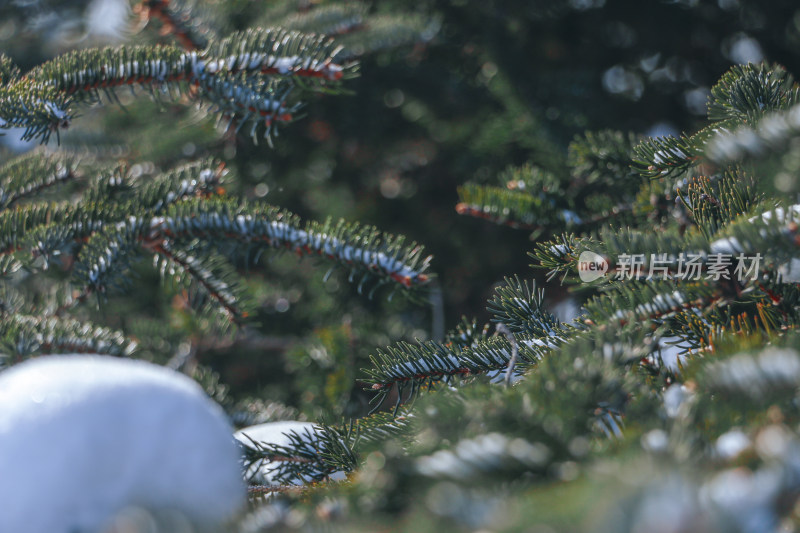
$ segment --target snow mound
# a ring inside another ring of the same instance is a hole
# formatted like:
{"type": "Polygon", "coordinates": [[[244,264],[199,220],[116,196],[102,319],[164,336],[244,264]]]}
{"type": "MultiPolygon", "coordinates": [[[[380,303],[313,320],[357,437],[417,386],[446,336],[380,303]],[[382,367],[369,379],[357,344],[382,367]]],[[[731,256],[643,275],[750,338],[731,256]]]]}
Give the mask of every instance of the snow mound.
{"type": "Polygon", "coordinates": [[[222,410],[190,378],[165,368],[140,361],[98,356],[73,355],[44,357],[25,362],[0,373],[0,502],[0,531],[34,533],[93,533],[105,530],[118,514],[131,507],[179,513],[195,524],[218,525],[231,518],[245,502],[246,494],[240,468],[240,451],[222,410]]]}

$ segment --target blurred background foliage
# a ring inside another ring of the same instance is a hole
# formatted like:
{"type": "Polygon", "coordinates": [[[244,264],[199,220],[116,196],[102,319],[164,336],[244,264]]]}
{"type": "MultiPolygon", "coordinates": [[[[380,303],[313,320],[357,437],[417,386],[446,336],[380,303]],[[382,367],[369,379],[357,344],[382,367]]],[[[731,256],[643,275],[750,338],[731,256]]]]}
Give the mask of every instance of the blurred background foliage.
{"type": "MultiPolygon", "coordinates": [[[[289,417],[319,420],[364,414],[367,406],[357,371],[376,348],[397,340],[440,338],[465,315],[486,321],[485,302],[505,274],[528,272],[530,235],[456,214],[457,187],[465,182],[498,183],[506,168],[529,161],[558,173],[565,166],[566,148],[577,133],[608,128],[656,136],[694,129],[705,114],[709,88],[732,64],[766,60],[783,64],[791,72],[800,73],[800,7],[792,0],[490,0],[475,2],[462,0],[381,0],[369,5],[345,4],[395,28],[396,33],[348,32],[338,37],[360,62],[360,77],[346,82],[346,96],[317,95],[308,100],[299,119],[281,131],[272,149],[226,129],[190,106],[121,97],[124,105],[86,109],[84,116],[63,139],[59,150],[89,151],[102,158],[135,162],[134,174],[151,175],[182,160],[214,155],[223,158],[239,178],[229,186],[230,192],[290,209],[307,219],[342,217],[408,236],[426,246],[439,277],[429,305],[417,306],[399,299],[365,298],[336,271],[323,283],[324,270],[285,253],[246,277],[258,310],[251,325],[228,337],[204,337],[173,289],[160,290],[157,275],[144,264],[139,276],[152,280],[153,290],[115,299],[98,312],[105,324],[121,328],[137,338],[146,356],[158,360],[189,356],[208,374],[208,385],[241,416],[241,423],[289,417]]],[[[119,41],[170,42],[157,23],[143,24],[126,0],[8,0],[0,5],[0,46],[24,71],[63,51],[119,41]]],[[[220,0],[198,3],[193,7],[207,25],[228,31],[254,25],[301,25],[303,14],[343,3],[305,0],[220,0]]],[[[576,313],[561,286],[548,285],[548,306],[564,319],[576,313]]],[[[31,148],[10,134],[0,138],[0,158],[31,148]]]]}

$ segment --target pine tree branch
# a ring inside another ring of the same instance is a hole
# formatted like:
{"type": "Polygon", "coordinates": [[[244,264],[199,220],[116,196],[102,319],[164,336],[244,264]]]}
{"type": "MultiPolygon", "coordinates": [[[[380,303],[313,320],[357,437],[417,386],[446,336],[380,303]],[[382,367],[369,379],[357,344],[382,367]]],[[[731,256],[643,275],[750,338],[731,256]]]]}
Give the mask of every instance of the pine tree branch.
{"type": "Polygon", "coordinates": [[[229,118],[229,128],[235,124],[237,131],[249,122],[251,124],[249,133],[252,139],[257,142],[257,131],[260,126],[264,126],[264,138],[272,145],[272,135],[277,124],[291,122],[300,105],[290,106],[286,103],[292,89],[291,84],[266,78],[249,79],[243,76],[220,74],[215,76],[206,76],[196,85],[199,89],[197,96],[209,102],[212,113],[220,113],[220,119],[229,118]]]}
{"type": "Polygon", "coordinates": [[[561,227],[579,222],[579,217],[564,207],[570,200],[565,198],[565,191],[562,185],[562,178],[532,165],[524,165],[520,167],[509,167],[498,178],[503,188],[468,183],[458,188],[459,202],[455,207],[458,213],[488,220],[494,223],[522,229],[539,230],[547,226],[561,227]]]}
{"type": "Polygon", "coordinates": [[[755,125],[767,114],[779,110],[786,110],[795,105],[800,104],[800,88],[794,81],[793,77],[780,65],[752,64],[736,65],[726,72],[712,88],[708,109],[708,119],[717,122],[755,125]]]}
{"type": "Polygon", "coordinates": [[[513,190],[511,191],[497,187],[487,187],[469,183],[458,188],[459,202],[456,206],[456,210],[459,214],[482,218],[501,225],[506,225],[515,229],[524,229],[533,230],[555,225],[562,228],[581,223],[580,217],[570,210],[557,208],[553,205],[552,198],[542,193],[536,195],[523,191],[513,190]]]}
{"type": "Polygon", "coordinates": [[[505,285],[498,287],[492,300],[488,302],[487,310],[493,314],[492,322],[504,324],[515,333],[524,334],[539,338],[564,335],[566,331],[557,318],[543,308],[544,292],[541,288],[538,292],[534,282],[529,286],[527,282],[521,281],[518,276],[513,279],[505,278],[505,285]]]}
{"type": "Polygon", "coordinates": [[[651,179],[673,177],[685,172],[697,164],[701,160],[702,151],[693,138],[683,135],[679,137],[667,137],[653,138],[642,141],[634,150],[633,168],[642,176],[651,179]]]}
{"type": "Polygon", "coordinates": [[[339,65],[333,61],[339,50],[330,38],[313,34],[308,34],[282,29],[252,29],[235,33],[218,41],[212,41],[204,51],[203,56],[210,59],[204,65],[204,72],[213,75],[218,73],[235,74],[242,72],[315,79],[324,82],[339,81],[351,72],[354,65],[339,65]]]}
{"type": "Polygon", "coordinates": [[[552,470],[553,454],[547,446],[539,442],[533,443],[520,438],[509,438],[499,433],[488,433],[472,439],[461,440],[451,449],[438,451],[432,455],[418,458],[415,462],[415,473],[422,476],[439,480],[448,480],[466,484],[487,483],[500,483],[515,479],[524,478],[528,480],[547,477],[548,469],[552,470]]]}
{"type": "MultiPolygon", "coordinates": [[[[23,207],[0,211],[0,228],[5,228],[8,239],[0,248],[6,255],[28,247],[36,258],[43,258],[45,269],[50,261],[59,259],[66,270],[72,269],[72,257],[78,257],[74,273],[87,294],[104,294],[109,289],[124,289],[128,285],[131,265],[147,254],[164,258],[162,272],[169,272],[169,278],[187,286],[189,303],[199,309],[221,308],[235,321],[246,316],[243,295],[236,291],[238,276],[230,265],[231,257],[254,264],[264,250],[271,248],[294,250],[297,254],[322,258],[349,269],[360,290],[369,284],[373,290],[387,283],[402,289],[413,298],[430,279],[427,269],[430,258],[425,258],[421,247],[395,236],[383,234],[375,228],[343,223],[301,223],[295,216],[271,207],[254,207],[231,200],[212,201],[212,197],[223,193],[224,169],[219,161],[209,159],[176,168],[142,184],[129,181],[127,168],[121,167],[96,179],[78,204],[23,207]],[[209,298],[216,302],[217,306],[208,307],[209,298]]],[[[44,189],[38,186],[30,195],[44,189]]]]}
{"type": "Polygon", "coordinates": [[[93,233],[81,250],[75,272],[76,277],[86,286],[96,293],[103,294],[111,287],[124,292],[131,282],[127,276],[131,264],[140,257],[139,250],[141,238],[147,230],[146,220],[132,216],[128,220],[109,225],[103,225],[97,232],[93,233]]]}
{"type": "Polygon", "coordinates": [[[170,207],[166,216],[153,218],[149,223],[149,233],[144,240],[151,242],[167,239],[180,240],[197,238],[224,241],[237,241],[256,251],[265,247],[289,249],[299,254],[330,260],[351,270],[351,278],[360,277],[359,288],[371,279],[377,279],[379,284],[392,283],[412,291],[429,282],[431,278],[426,272],[430,258],[424,258],[422,248],[414,243],[406,245],[403,238],[381,233],[377,229],[343,222],[307,223],[303,229],[295,216],[274,208],[252,208],[220,202],[194,202],[190,201],[170,207]]]}
{"type": "Polygon", "coordinates": [[[29,206],[20,206],[11,210],[0,211],[0,255],[10,254],[22,249],[30,231],[61,218],[63,210],[54,204],[46,205],[37,204],[29,206]]]}
{"type": "Polygon", "coordinates": [[[440,450],[415,459],[414,474],[438,480],[448,480],[470,486],[528,480],[535,482],[551,476],[559,477],[559,465],[568,462],[574,466],[580,465],[587,453],[568,443],[593,435],[620,436],[623,429],[622,418],[628,414],[631,403],[652,401],[654,394],[637,373],[639,359],[648,353],[642,333],[628,327],[580,330],[569,341],[553,348],[538,363],[527,379],[510,388],[476,384],[470,387],[447,387],[426,395],[417,411],[421,419],[417,423],[440,439],[458,443],[445,450],[438,444],[429,447],[440,450]]]}
{"type": "Polygon", "coordinates": [[[343,35],[358,31],[363,29],[367,15],[367,5],[359,2],[340,4],[318,5],[308,11],[293,13],[276,22],[275,26],[291,30],[307,33],[313,33],[331,36],[343,35]]]}
{"type": "Polygon", "coordinates": [[[581,136],[576,136],[568,147],[567,164],[573,177],[570,187],[577,194],[588,195],[594,190],[602,190],[613,187],[628,195],[628,187],[637,190],[642,181],[631,169],[631,161],[634,148],[641,142],[641,138],[633,134],[610,130],[595,131],[587,131],[581,136]]]}
{"type": "Polygon", "coordinates": [[[739,217],[710,238],[698,232],[691,232],[684,235],[670,231],[658,233],[628,230],[617,231],[609,228],[601,230],[598,239],[580,238],[567,234],[559,240],[536,244],[537,250],[529,255],[540,261],[541,266],[550,270],[550,275],[577,273],[580,255],[584,252],[592,252],[604,258],[608,265],[608,274],[598,279],[608,281],[623,274],[630,279],[645,279],[650,273],[651,267],[657,268],[656,275],[679,275],[677,270],[682,253],[686,261],[692,255],[700,269],[699,274],[708,274],[710,266],[716,265],[720,256],[755,257],[758,253],[762,260],[759,264],[766,270],[773,269],[796,256],[796,244],[793,239],[797,232],[797,216],[793,210],[787,216],[782,208],[774,212],[776,217],[768,214],[749,218],[739,217]],[[641,256],[640,268],[633,272],[629,263],[624,263],[619,259],[641,256]]]}
{"type": "Polygon", "coordinates": [[[411,45],[424,45],[433,40],[440,30],[442,22],[439,18],[408,13],[399,16],[387,15],[369,16],[359,29],[336,37],[336,42],[344,48],[336,57],[345,58],[354,58],[388,49],[411,45]]]}
{"type": "Polygon", "coordinates": [[[732,163],[740,160],[746,155],[758,157],[770,151],[770,146],[781,146],[797,129],[790,118],[790,110],[800,104],[800,88],[781,66],[755,65],[733,66],[712,89],[712,96],[709,106],[709,119],[717,122],[690,137],[650,139],[637,146],[634,167],[642,176],[653,178],[674,176],[686,171],[704,156],[716,163],[732,163]],[[770,115],[774,116],[760,126],[761,122],[770,115]]]}
{"type": "Polygon", "coordinates": [[[19,128],[23,129],[21,140],[25,141],[39,138],[43,144],[48,141],[53,132],[60,136],[59,130],[69,127],[74,116],[69,109],[72,103],[72,99],[49,87],[45,87],[26,78],[22,78],[7,85],[0,86],[0,129],[19,128]]]}
{"type": "Polygon", "coordinates": [[[445,345],[462,347],[467,346],[472,346],[489,338],[489,325],[485,324],[483,327],[479,327],[475,319],[470,320],[462,316],[460,323],[452,330],[446,334],[445,345]]]}
{"type": "Polygon", "coordinates": [[[786,110],[776,112],[763,118],[755,125],[744,124],[737,127],[718,128],[712,138],[708,141],[706,151],[707,158],[712,162],[719,165],[729,165],[749,160],[762,160],[772,156],[779,156],[792,141],[800,136],[800,104],[786,110]]]}
{"type": "Polygon", "coordinates": [[[183,81],[192,81],[196,78],[197,58],[195,53],[187,54],[175,46],[128,46],[85,49],[69,52],[39,66],[28,73],[24,79],[30,80],[59,93],[70,96],[79,101],[99,102],[100,98],[99,91],[124,86],[140,85],[144,87],[159,87],[165,84],[183,81]]]}
{"type": "MultiPolygon", "coordinates": [[[[369,377],[366,382],[371,385],[369,389],[378,392],[373,399],[374,409],[378,409],[393,387],[397,387],[397,405],[414,398],[419,389],[431,387],[440,381],[447,381],[454,377],[466,377],[506,369],[512,356],[512,345],[505,337],[494,337],[472,346],[449,346],[431,341],[420,343],[415,345],[404,342],[397,343],[384,351],[378,350],[375,355],[370,357],[373,367],[365,370],[369,377]],[[408,387],[410,391],[406,398],[404,394],[408,387]]],[[[541,339],[517,337],[519,352],[517,364],[518,372],[521,373],[535,363],[553,346],[562,340],[556,336],[541,339]]]]}
{"type": "Polygon", "coordinates": [[[247,487],[248,496],[251,498],[259,496],[269,496],[275,494],[295,493],[300,494],[307,490],[305,486],[281,486],[259,485],[252,485],[252,484],[247,487]]]}
{"type": "Polygon", "coordinates": [[[54,308],[53,311],[46,316],[50,317],[61,317],[66,312],[85,302],[92,294],[92,288],[87,287],[80,291],[75,291],[68,300],[54,308]]]}
{"type": "Polygon", "coordinates": [[[603,288],[603,293],[583,304],[588,316],[593,317],[586,320],[593,325],[614,321],[622,325],[640,323],[651,323],[653,327],[674,315],[685,312],[700,312],[712,308],[723,300],[718,287],[709,282],[695,281],[680,282],[669,280],[647,280],[640,282],[616,282],[603,288]]]}
{"type": "Polygon", "coordinates": [[[45,155],[38,153],[19,157],[0,167],[0,211],[8,208],[20,200],[36,195],[44,190],[75,178],[76,161],[70,157],[45,155]]]}
{"type": "Polygon", "coordinates": [[[698,359],[688,365],[687,372],[690,372],[698,393],[691,406],[690,418],[686,422],[709,421],[711,434],[720,426],[739,420],[762,416],[767,409],[794,415],[797,390],[800,379],[800,356],[797,351],[797,335],[795,331],[784,339],[772,337],[757,344],[751,344],[749,350],[742,352],[741,347],[748,344],[740,339],[738,344],[731,344],[731,350],[717,350],[705,356],[705,360],[698,359]],[[723,404],[729,408],[725,410],[719,409],[723,404]],[[763,348],[767,343],[775,346],[763,348]]]}
{"type": "Polygon", "coordinates": [[[0,51],[0,85],[5,85],[18,79],[20,75],[20,71],[11,58],[0,51]]]}
{"type": "Polygon", "coordinates": [[[17,272],[22,268],[22,264],[15,258],[11,256],[5,255],[0,255],[0,278],[7,277],[17,272]]]}
{"type": "Polygon", "coordinates": [[[137,192],[136,204],[152,210],[154,214],[160,214],[170,205],[193,197],[206,199],[224,194],[224,186],[227,182],[227,171],[223,162],[214,158],[208,158],[204,160],[191,162],[174,168],[157,176],[151,182],[140,187],[137,192]]]}
{"type": "MultiPolygon", "coordinates": [[[[638,275],[631,274],[614,283],[611,275],[619,265],[608,259],[609,273],[600,287],[603,294],[585,304],[587,325],[649,323],[651,328],[666,323],[668,334],[685,340],[694,349],[707,349],[715,330],[713,324],[730,324],[732,331],[777,332],[796,327],[796,310],[792,307],[798,300],[797,275],[791,270],[797,254],[797,211],[793,207],[766,212],[762,216],[737,217],[723,226],[713,240],[699,234],[683,236],[664,234],[655,236],[640,232],[616,232],[612,230],[601,232],[602,242],[566,237],[560,242],[540,245],[551,265],[561,262],[556,268],[568,273],[574,267],[581,252],[600,251],[607,258],[644,250],[673,250],[664,254],[641,253],[642,267],[638,275]],[[716,265],[720,257],[735,258],[759,258],[745,272],[732,264],[720,273],[716,265]],[[681,267],[681,261],[686,255],[695,257],[698,269],[681,267]],[[666,268],[650,262],[657,261],[671,266],[666,268]]],[[[741,199],[731,194],[722,196],[721,210],[734,209],[741,199]]]]}
{"type": "MultiPolygon", "coordinates": [[[[197,284],[202,291],[213,299],[224,311],[229,319],[235,323],[248,316],[249,312],[242,309],[246,298],[238,283],[230,266],[220,256],[199,256],[175,249],[169,241],[165,240],[151,244],[145,244],[145,248],[166,260],[160,268],[163,277],[167,268],[167,264],[176,265],[193,283],[197,284]]],[[[173,269],[170,273],[170,277],[179,284],[182,280],[176,279],[176,273],[173,269]]]]}
{"type": "Polygon", "coordinates": [[[751,212],[757,204],[763,201],[763,195],[756,192],[754,177],[740,168],[725,171],[721,176],[702,177],[695,178],[687,185],[685,193],[678,189],[678,194],[700,230],[708,239],[722,228],[739,217],[751,212]]]}
{"type": "MultiPolygon", "coordinates": [[[[64,250],[71,250],[111,223],[116,223],[137,212],[149,209],[156,215],[171,204],[191,198],[206,198],[223,192],[221,187],[224,183],[224,169],[218,160],[210,159],[179,167],[157,177],[153,180],[140,186],[130,185],[127,167],[113,169],[111,173],[101,175],[84,194],[78,205],[68,204],[53,206],[39,214],[25,219],[26,228],[17,227],[15,233],[18,242],[26,241],[36,257],[43,257],[47,260],[64,250]]],[[[13,220],[26,216],[27,210],[23,210],[14,215],[8,215],[13,220]]],[[[0,213],[0,225],[4,218],[0,213]]]]}
{"type": "Polygon", "coordinates": [[[504,188],[479,185],[468,183],[458,189],[460,202],[456,207],[458,213],[485,219],[498,224],[537,231],[561,231],[568,229],[587,231],[610,218],[618,219],[623,215],[637,215],[636,195],[643,185],[642,178],[631,169],[633,147],[639,139],[635,136],[608,130],[587,132],[582,136],[577,136],[569,146],[566,164],[571,175],[557,175],[531,165],[509,168],[499,177],[504,188]],[[621,194],[609,195],[608,190],[621,191],[621,194]]]}
{"type": "Polygon", "coordinates": [[[161,21],[164,32],[174,36],[185,50],[199,50],[206,47],[210,30],[201,23],[202,17],[197,14],[196,6],[189,6],[179,0],[144,0],[137,6],[137,10],[143,18],[151,19],[155,18],[161,21]]]}
{"type": "Polygon", "coordinates": [[[42,258],[46,269],[50,261],[64,254],[73,255],[96,233],[115,223],[121,216],[118,206],[113,204],[93,202],[88,202],[77,205],[71,204],[52,205],[48,213],[48,218],[41,220],[36,223],[32,220],[32,226],[24,232],[20,232],[20,237],[24,239],[24,247],[30,250],[34,258],[42,258]]]}
{"type": "Polygon", "coordinates": [[[386,413],[378,413],[337,426],[321,424],[302,431],[294,430],[284,433],[290,443],[282,445],[258,442],[248,437],[250,442],[244,446],[246,470],[256,467],[262,469],[272,463],[269,473],[284,486],[296,485],[298,481],[309,482],[319,482],[338,472],[347,474],[357,469],[360,465],[363,448],[397,438],[400,442],[411,440],[414,427],[414,417],[405,410],[396,416],[386,413]]]}
{"type": "MultiPolygon", "coordinates": [[[[406,290],[410,296],[431,279],[427,271],[430,258],[422,258],[422,248],[414,244],[406,245],[402,238],[380,233],[374,228],[343,223],[308,223],[303,230],[295,216],[274,208],[254,209],[229,202],[190,199],[168,207],[164,216],[148,217],[131,216],[113,224],[97,223],[91,228],[90,237],[79,258],[79,276],[101,293],[107,284],[122,282],[128,262],[136,255],[139,248],[152,251],[164,250],[166,243],[174,253],[174,248],[192,244],[195,239],[207,242],[217,242],[219,247],[225,248],[237,243],[248,248],[255,259],[266,248],[290,249],[299,254],[330,260],[351,270],[351,278],[360,276],[359,287],[375,279],[378,285],[391,283],[406,290]]],[[[76,222],[67,228],[67,237],[74,238],[77,231],[92,225],[76,222]]],[[[63,242],[65,235],[57,226],[50,241],[63,242]]]]}
{"type": "Polygon", "coordinates": [[[27,357],[33,354],[68,353],[94,353],[118,356],[130,356],[136,348],[136,343],[117,331],[70,319],[51,317],[44,318],[19,314],[0,316],[0,340],[8,352],[20,357],[27,357]]]}
{"type": "Polygon", "coordinates": [[[248,437],[251,442],[244,446],[245,464],[249,470],[255,466],[257,471],[270,464],[268,472],[282,485],[293,485],[324,481],[341,469],[341,463],[345,462],[346,472],[351,472],[357,465],[357,458],[352,448],[349,435],[342,435],[333,427],[316,426],[313,430],[307,429],[300,432],[293,430],[283,434],[290,440],[285,446],[272,443],[258,442],[248,437]],[[336,457],[337,462],[329,462],[328,458],[336,457]]]}
{"type": "Polygon", "coordinates": [[[328,38],[283,30],[249,30],[212,43],[201,52],[186,52],[171,46],[128,46],[73,51],[37,67],[20,80],[9,79],[0,89],[0,128],[25,127],[24,139],[38,138],[44,144],[52,132],[68,126],[74,114],[70,107],[77,102],[98,103],[102,90],[110,100],[116,100],[114,89],[124,86],[140,86],[148,90],[154,98],[177,91],[178,96],[189,88],[200,98],[216,107],[217,111],[241,123],[253,122],[252,136],[260,122],[265,124],[267,139],[271,136],[273,123],[290,121],[294,107],[284,105],[292,86],[330,90],[340,81],[355,72],[353,62],[343,65],[333,62],[338,50],[328,38]]]}

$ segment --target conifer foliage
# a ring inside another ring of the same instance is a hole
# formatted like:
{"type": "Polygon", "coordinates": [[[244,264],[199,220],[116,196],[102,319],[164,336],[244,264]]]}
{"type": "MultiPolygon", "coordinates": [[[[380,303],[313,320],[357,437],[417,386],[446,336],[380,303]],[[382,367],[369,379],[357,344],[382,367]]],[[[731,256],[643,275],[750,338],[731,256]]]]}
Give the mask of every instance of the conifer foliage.
{"type": "MultiPolygon", "coordinates": [[[[0,169],[2,182],[3,272],[5,284],[3,339],[16,359],[33,354],[82,351],[130,355],[136,343],[122,334],[66,318],[72,308],[109,291],[131,289],[134,266],[142,259],[152,258],[165,279],[183,288],[187,305],[195,310],[222,313],[220,324],[240,324],[248,315],[247,298],[240,287],[238,272],[256,265],[266,249],[290,250],[300,256],[307,255],[346,269],[359,290],[387,285],[411,294],[429,281],[428,262],[421,247],[370,227],[346,222],[302,223],[297,216],[276,207],[250,204],[225,192],[232,179],[223,162],[214,158],[181,164],[147,180],[135,180],[129,163],[110,165],[64,153],[56,149],[13,158],[0,169]],[[31,274],[48,280],[57,298],[33,304],[16,286],[31,274]],[[45,196],[67,182],[72,184],[73,201],[59,202],[45,196]],[[42,275],[55,269],[68,275],[55,281],[42,275]]],[[[170,45],[121,46],[78,50],[57,57],[23,75],[7,56],[2,56],[2,127],[20,129],[22,140],[52,141],[52,134],[68,127],[83,107],[106,102],[114,104],[123,85],[161,101],[166,98],[209,106],[237,130],[247,123],[252,137],[262,130],[269,139],[277,122],[288,122],[300,102],[286,103],[292,89],[332,91],[354,69],[354,61],[338,64],[335,56],[342,50],[327,36],[281,29],[253,29],[210,40],[200,53],[185,34],[170,23],[186,50],[170,45]]],[[[143,3],[150,16],[178,17],[170,3],[143,3]]]]}
{"type": "MultiPolygon", "coordinates": [[[[314,427],[288,432],[280,443],[242,437],[242,475],[248,477],[251,504],[229,531],[315,530],[330,523],[356,532],[394,525],[419,530],[434,529],[665,531],[772,531],[796,528],[800,473],[800,340],[795,331],[800,318],[800,206],[792,202],[800,190],[800,86],[782,66],[764,63],[734,66],[711,88],[706,124],[691,132],[656,139],[608,129],[576,135],[563,157],[511,166],[492,184],[465,182],[454,211],[533,234],[528,256],[549,279],[570,286],[582,312],[572,321],[561,320],[547,308],[544,291],[518,272],[504,279],[488,302],[489,324],[466,318],[444,338],[377,346],[359,377],[373,404],[370,414],[352,419],[315,421],[314,427]],[[267,470],[269,485],[257,479],[267,470]]],[[[0,166],[0,336],[4,368],[31,356],[79,352],[140,357],[137,335],[103,322],[118,295],[148,289],[149,273],[158,272],[166,292],[199,320],[193,336],[245,335],[253,313],[247,275],[277,250],[310,257],[329,269],[342,269],[364,298],[396,292],[423,303],[433,276],[423,247],[372,227],[346,221],[305,222],[285,209],[237,194],[237,178],[221,157],[175,162],[171,167],[143,178],[134,161],[112,162],[59,145],[63,132],[99,106],[117,106],[124,91],[181,107],[195,105],[218,118],[228,140],[240,132],[252,142],[290,131],[305,98],[335,99],[358,72],[357,57],[372,50],[428,41],[437,24],[411,16],[374,16],[365,4],[284,2],[270,8],[278,26],[225,32],[188,2],[146,0],[133,9],[144,26],[156,25],[175,42],[84,49],[68,52],[25,72],[0,54],[0,128],[46,145],[0,166]]],[[[242,427],[265,413],[246,413],[227,402],[218,377],[201,369],[193,375],[242,427]]],[[[566,9],[541,10],[541,17],[561,17],[566,9]]],[[[170,366],[181,368],[185,362],[167,353],[170,366]]]]}

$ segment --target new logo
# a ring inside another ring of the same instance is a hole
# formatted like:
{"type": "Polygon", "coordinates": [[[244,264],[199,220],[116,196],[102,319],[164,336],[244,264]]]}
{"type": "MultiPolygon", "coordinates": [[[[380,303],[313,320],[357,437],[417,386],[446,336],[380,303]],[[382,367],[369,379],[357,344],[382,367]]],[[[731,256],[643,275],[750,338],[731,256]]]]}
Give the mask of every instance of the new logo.
{"type": "Polygon", "coordinates": [[[584,282],[592,282],[602,277],[607,273],[609,266],[607,260],[602,256],[596,253],[589,251],[585,251],[580,254],[578,261],[578,271],[580,279],[584,282]]]}

